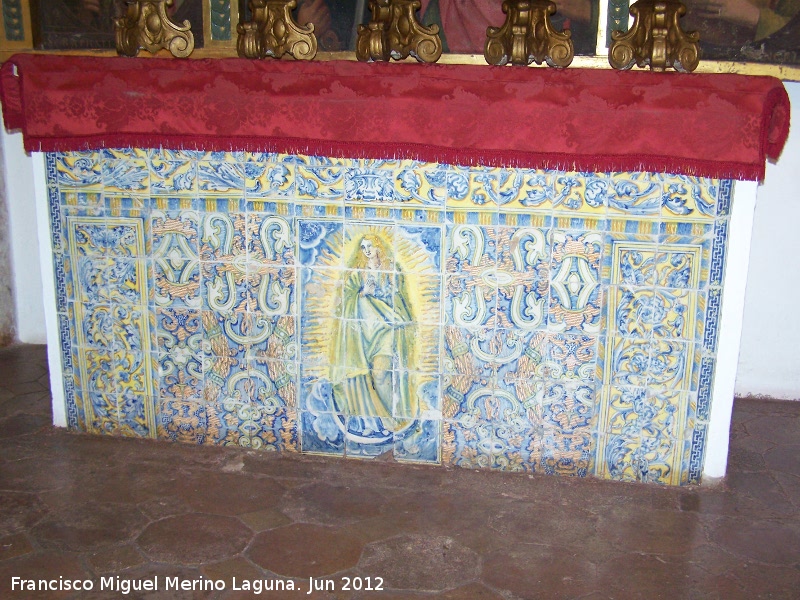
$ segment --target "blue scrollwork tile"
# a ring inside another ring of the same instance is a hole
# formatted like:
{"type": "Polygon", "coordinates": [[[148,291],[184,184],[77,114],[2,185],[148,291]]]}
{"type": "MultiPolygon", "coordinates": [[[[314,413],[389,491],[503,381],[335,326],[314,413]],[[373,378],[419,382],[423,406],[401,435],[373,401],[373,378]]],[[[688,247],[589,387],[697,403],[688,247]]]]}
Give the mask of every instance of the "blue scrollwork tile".
{"type": "Polygon", "coordinates": [[[600,286],[600,265],[602,242],[602,234],[587,232],[586,233],[557,231],[553,232],[553,239],[550,283],[549,322],[550,328],[560,332],[571,333],[595,333],[599,331],[602,306],[602,292],[600,286]]]}
{"type": "Polygon", "coordinates": [[[179,195],[191,196],[197,193],[197,163],[191,158],[178,159],[157,157],[150,157],[150,191],[153,196],[164,195],[174,196],[179,195]]]}
{"type": "Polygon", "coordinates": [[[471,422],[461,422],[443,421],[442,426],[442,464],[449,466],[456,466],[475,469],[489,469],[494,463],[496,455],[494,441],[494,429],[489,423],[471,422]]]}
{"type": "Polygon", "coordinates": [[[108,435],[117,435],[119,428],[119,413],[118,400],[116,394],[111,394],[89,390],[84,390],[85,405],[87,409],[86,414],[86,423],[90,432],[108,435]]]}
{"type": "Polygon", "coordinates": [[[106,219],[101,211],[89,209],[64,209],[62,212],[64,220],[64,232],[66,237],[61,239],[59,244],[61,252],[71,252],[72,256],[100,257],[108,255],[113,244],[108,228],[106,219]]]}
{"type": "Polygon", "coordinates": [[[342,202],[345,197],[345,175],[348,168],[339,166],[307,166],[299,164],[295,166],[296,171],[295,186],[298,201],[337,202],[342,202]]]}
{"type": "Polygon", "coordinates": [[[138,438],[155,437],[156,432],[152,430],[153,422],[151,416],[154,411],[155,399],[151,397],[125,390],[120,395],[118,399],[119,417],[119,424],[118,433],[123,436],[138,438]]]}
{"type": "Polygon", "coordinates": [[[115,317],[111,304],[81,304],[69,303],[68,307],[70,319],[71,338],[77,344],[82,347],[101,349],[111,349],[114,344],[115,317]]]}
{"type": "Polygon", "coordinates": [[[669,252],[659,251],[656,261],[657,278],[656,285],[663,288],[684,289],[696,289],[704,283],[699,277],[700,271],[698,248],[693,247],[683,250],[671,248],[669,252]]]}
{"type": "Polygon", "coordinates": [[[608,332],[624,337],[647,338],[652,335],[654,326],[663,324],[667,311],[662,296],[657,297],[653,289],[625,287],[614,287],[608,289],[608,322],[606,328],[608,332]]]}
{"type": "Polygon", "coordinates": [[[76,263],[72,262],[72,269],[76,301],[89,304],[101,304],[110,302],[109,282],[111,265],[111,260],[104,258],[79,257],[76,263]]]}
{"type": "Polygon", "coordinates": [[[150,213],[151,225],[151,252],[155,258],[166,258],[176,256],[195,258],[199,257],[200,215],[196,210],[154,210],[150,213]]]}
{"type": "Polygon", "coordinates": [[[484,283],[496,285],[498,302],[497,315],[500,326],[525,330],[532,330],[545,326],[549,291],[550,257],[549,232],[536,228],[519,227],[514,229],[508,228],[499,228],[496,234],[497,262],[494,274],[483,273],[484,283]]]}
{"type": "Polygon", "coordinates": [[[656,258],[656,245],[653,241],[636,239],[639,236],[611,234],[603,260],[603,278],[608,279],[610,284],[641,287],[652,287],[655,282],[656,258]]]}
{"type": "Polygon", "coordinates": [[[676,390],[689,390],[691,386],[692,369],[695,362],[695,354],[694,345],[673,340],[652,340],[648,368],[649,373],[648,382],[648,387],[666,388],[676,390]]]}
{"type": "Polygon", "coordinates": [[[248,266],[248,310],[268,316],[292,314],[296,312],[295,289],[296,291],[295,276],[296,272],[294,268],[277,268],[265,263],[251,262],[248,266]]]}
{"type": "Polygon", "coordinates": [[[204,443],[221,446],[248,447],[250,442],[250,434],[255,426],[252,420],[252,413],[250,405],[230,398],[221,398],[204,405],[207,417],[207,429],[204,443]]]}
{"type": "Polygon", "coordinates": [[[690,397],[688,392],[665,390],[658,391],[642,388],[612,386],[605,391],[606,396],[607,416],[602,427],[602,433],[632,437],[644,436],[651,437],[663,436],[674,438],[679,436],[686,418],[690,397]]]}
{"type": "Polygon", "coordinates": [[[256,313],[249,313],[249,318],[253,320],[252,333],[249,337],[249,343],[247,353],[248,359],[257,360],[269,360],[294,361],[298,359],[298,348],[297,317],[290,315],[275,316],[256,313]]]}
{"type": "Polygon", "coordinates": [[[662,219],[679,218],[689,219],[712,218],[716,215],[718,209],[719,193],[718,181],[701,177],[678,175],[663,175],[662,208],[662,219]]]}
{"type": "Polygon", "coordinates": [[[79,352],[79,360],[82,367],[81,380],[82,388],[87,391],[103,393],[109,395],[116,394],[116,384],[114,372],[114,357],[111,349],[103,348],[96,349],[81,349],[79,352]]]}
{"type": "Polygon", "coordinates": [[[114,371],[117,391],[119,395],[154,396],[153,381],[154,368],[151,353],[127,349],[115,349],[114,354],[114,371]]]}
{"type": "Polygon", "coordinates": [[[604,353],[604,360],[603,364],[605,381],[619,385],[628,386],[647,386],[650,366],[651,342],[645,339],[610,337],[603,343],[604,353]]]}
{"type": "Polygon", "coordinates": [[[650,313],[652,317],[652,329],[654,337],[681,340],[694,341],[694,335],[697,322],[696,316],[697,292],[688,290],[655,289],[650,313]]]}
{"type": "Polygon", "coordinates": [[[495,326],[497,322],[497,289],[486,285],[484,286],[472,276],[463,277],[454,275],[445,278],[444,322],[461,328],[478,329],[495,326]]]}
{"type": "Polygon", "coordinates": [[[247,360],[252,389],[250,393],[251,402],[255,403],[264,410],[271,414],[280,409],[293,409],[297,407],[298,362],[257,358],[247,360]]]}
{"type": "Polygon", "coordinates": [[[201,283],[200,262],[195,258],[183,256],[177,252],[162,256],[157,256],[151,263],[153,288],[152,289],[153,300],[156,306],[165,307],[184,307],[192,309],[200,309],[203,304],[203,298],[201,294],[201,283]]]}
{"type": "Polygon", "coordinates": [[[291,162],[279,159],[275,156],[263,155],[246,161],[243,165],[245,177],[245,193],[248,199],[265,198],[279,199],[292,197],[295,192],[295,165],[291,162]]]}
{"type": "Polygon", "coordinates": [[[127,193],[145,195],[149,193],[149,171],[146,160],[142,158],[105,158],[102,163],[102,172],[104,189],[105,193],[127,193]]]}
{"type": "Polygon", "coordinates": [[[588,432],[592,429],[595,417],[596,397],[596,391],[594,382],[580,382],[546,381],[545,386],[545,392],[542,399],[542,410],[541,415],[542,421],[550,427],[564,433],[570,433],[580,430],[588,432]]]}
{"type": "Polygon", "coordinates": [[[203,160],[197,162],[197,170],[198,188],[200,192],[223,194],[231,194],[244,196],[245,184],[245,168],[240,162],[215,160],[207,161],[203,160]]]}
{"type": "Polygon", "coordinates": [[[246,312],[250,306],[251,287],[246,270],[246,264],[241,261],[235,262],[201,262],[201,295],[203,308],[220,313],[241,312],[246,312]]]}
{"type": "Polygon", "coordinates": [[[607,187],[602,193],[610,215],[619,214],[628,216],[645,217],[658,216],[661,210],[662,200],[662,187],[660,183],[652,180],[646,173],[627,173],[617,175],[607,180],[607,187]]]}
{"type": "Polygon", "coordinates": [[[246,260],[247,249],[245,213],[206,212],[203,217],[201,228],[200,253],[201,260],[212,262],[246,260]]]}
{"type": "Polygon", "coordinates": [[[274,267],[279,266],[288,266],[294,264],[294,241],[295,237],[292,219],[272,214],[250,213],[247,217],[247,250],[250,263],[256,262],[274,267]]]}
{"type": "Polygon", "coordinates": [[[296,411],[282,408],[275,409],[271,406],[266,406],[252,403],[249,407],[250,414],[247,429],[249,436],[249,446],[254,449],[262,449],[283,452],[300,452],[299,425],[296,411]]]}
{"type": "Polygon", "coordinates": [[[137,217],[133,218],[127,217],[119,218],[109,215],[106,232],[105,244],[109,255],[115,257],[145,257],[147,252],[146,245],[146,238],[147,234],[143,219],[137,217]]]}
{"type": "Polygon", "coordinates": [[[644,436],[630,438],[618,435],[600,435],[598,442],[599,449],[598,464],[596,471],[598,475],[608,479],[677,485],[680,481],[680,462],[676,463],[683,451],[679,440],[662,437],[652,437],[644,436]]]}
{"type": "Polygon", "coordinates": [[[205,404],[201,401],[195,399],[167,398],[160,401],[157,419],[158,437],[172,441],[193,444],[206,444],[208,417],[205,404]]]}
{"type": "Polygon", "coordinates": [[[548,379],[556,381],[565,380],[589,382],[595,379],[597,363],[598,341],[595,336],[562,334],[550,334],[547,338],[543,359],[545,367],[543,373],[548,379]]]}
{"type": "Polygon", "coordinates": [[[148,299],[147,291],[148,271],[145,259],[141,258],[110,258],[104,274],[107,285],[107,294],[110,301],[117,303],[142,305],[147,303],[148,299]]]}
{"type": "Polygon", "coordinates": [[[203,346],[204,354],[219,357],[225,357],[243,361],[245,360],[251,344],[257,343],[270,333],[271,329],[270,324],[250,313],[244,312],[228,312],[224,313],[204,310],[202,314],[203,334],[203,346]]]}
{"type": "Polygon", "coordinates": [[[114,349],[121,349],[138,352],[150,352],[149,317],[149,312],[141,306],[119,304],[112,305],[114,349]]]}
{"type": "Polygon", "coordinates": [[[71,152],[67,153],[55,153],[56,181],[61,188],[81,188],[85,191],[102,189],[103,181],[103,157],[98,152],[71,152]]]}
{"type": "Polygon", "coordinates": [[[202,366],[202,357],[195,353],[189,352],[187,348],[178,347],[168,351],[160,351],[156,357],[158,365],[158,394],[160,398],[202,399],[203,395],[204,378],[202,366]]]}

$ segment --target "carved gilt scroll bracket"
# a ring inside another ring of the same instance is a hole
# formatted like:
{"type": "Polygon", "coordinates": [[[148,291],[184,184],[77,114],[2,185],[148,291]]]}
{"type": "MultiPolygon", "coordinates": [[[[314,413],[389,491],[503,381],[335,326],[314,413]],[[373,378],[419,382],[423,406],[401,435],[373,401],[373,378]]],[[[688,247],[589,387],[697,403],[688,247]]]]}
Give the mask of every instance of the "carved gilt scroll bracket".
{"type": "Polygon", "coordinates": [[[420,62],[433,63],[439,59],[443,50],[438,25],[422,26],[415,16],[421,5],[420,0],[370,0],[369,6],[373,17],[368,24],[359,26],[356,50],[356,55],[359,61],[387,61],[391,59],[400,60],[412,56],[420,62]]]}
{"type": "Polygon", "coordinates": [[[564,68],[571,64],[574,57],[574,49],[570,31],[557,32],[553,28],[549,16],[556,12],[556,5],[548,0],[506,0],[501,7],[506,16],[505,22],[501,28],[488,27],[484,56],[489,65],[503,65],[509,62],[515,65],[528,65],[534,61],[538,64],[545,62],[552,67],[564,68]]]}
{"type": "Polygon", "coordinates": [[[127,13],[123,17],[115,20],[116,49],[118,54],[132,57],[137,55],[142,48],[151,53],[155,53],[162,49],[168,49],[173,56],[180,58],[187,58],[194,49],[194,39],[189,21],[184,21],[183,26],[177,25],[170,20],[166,12],[167,7],[173,5],[173,0],[127,0],[127,13]]]}
{"type": "Polygon", "coordinates": [[[640,67],[650,66],[652,71],[664,71],[669,68],[682,72],[692,72],[699,64],[699,32],[686,33],[680,28],[679,20],[686,12],[686,5],[675,0],[639,0],[630,7],[630,12],[634,17],[634,24],[628,32],[611,32],[612,41],[609,51],[609,63],[614,69],[625,70],[629,69],[635,64],[640,67]]]}
{"type": "Polygon", "coordinates": [[[261,59],[268,57],[281,58],[285,53],[299,60],[312,60],[317,53],[318,45],[313,23],[302,27],[293,20],[292,11],[297,5],[296,0],[250,0],[250,7],[253,17],[251,21],[240,23],[237,27],[237,51],[240,58],[261,59]]]}

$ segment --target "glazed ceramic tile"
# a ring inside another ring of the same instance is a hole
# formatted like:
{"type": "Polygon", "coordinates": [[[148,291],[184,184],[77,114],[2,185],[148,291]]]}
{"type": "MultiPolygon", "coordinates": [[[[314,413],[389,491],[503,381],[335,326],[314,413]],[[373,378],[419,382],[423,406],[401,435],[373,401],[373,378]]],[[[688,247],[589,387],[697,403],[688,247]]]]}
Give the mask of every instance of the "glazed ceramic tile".
{"type": "Polygon", "coordinates": [[[245,177],[245,193],[248,199],[263,198],[287,198],[293,196],[295,184],[294,180],[295,166],[291,161],[278,159],[275,155],[251,156],[252,160],[247,160],[243,165],[245,177]]]}
{"type": "Polygon", "coordinates": [[[237,162],[218,160],[207,161],[203,160],[197,162],[198,189],[202,193],[241,195],[245,185],[245,171],[243,165],[237,162]]]}
{"type": "Polygon", "coordinates": [[[678,484],[698,482],[702,471],[727,245],[731,182],[645,173],[599,174],[440,165],[408,160],[357,160],[258,153],[126,149],[47,155],[47,166],[59,325],[69,426],[100,433],[272,450],[504,470],[678,484]]]}
{"type": "Polygon", "coordinates": [[[597,333],[599,329],[602,301],[602,293],[600,285],[600,262],[603,236],[598,233],[592,232],[578,233],[559,231],[553,231],[552,258],[550,268],[550,299],[548,313],[550,329],[568,333],[597,333]]]}
{"type": "Polygon", "coordinates": [[[150,191],[152,195],[182,195],[191,196],[197,193],[197,163],[191,158],[186,158],[182,160],[168,159],[160,157],[150,157],[150,191]]]}
{"type": "Polygon", "coordinates": [[[99,152],[71,152],[69,153],[59,153],[52,155],[55,165],[56,181],[50,182],[65,188],[76,187],[88,192],[102,189],[103,179],[103,158],[99,152]]]}

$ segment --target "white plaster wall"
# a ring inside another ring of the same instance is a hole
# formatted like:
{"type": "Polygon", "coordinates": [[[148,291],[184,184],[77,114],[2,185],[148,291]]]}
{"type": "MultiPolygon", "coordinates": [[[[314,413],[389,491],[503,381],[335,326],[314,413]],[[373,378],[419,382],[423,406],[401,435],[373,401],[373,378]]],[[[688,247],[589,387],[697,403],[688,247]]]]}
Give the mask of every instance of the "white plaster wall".
{"type": "MultiPolygon", "coordinates": [[[[6,192],[4,179],[5,175],[4,170],[0,168],[0,347],[7,345],[15,340],[16,335],[15,326],[15,310],[12,285],[11,248],[8,234],[9,230],[6,192]]],[[[2,147],[0,147],[0,164],[2,161],[2,147]]]]}
{"type": "Polygon", "coordinates": [[[790,137],[777,164],[768,164],[764,186],[759,187],[756,204],[750,264],[743,321],[743,329],[735,390],[738,396],[754,395],[785,399],[800,399],[800,317],[797,299],[800,295],[800,237],[796,228],[800,222],[800,83],[787,81],[786,86],[792,104],[790,137]]]}
{"type": "Polygon", "coordinates": [[[3,159],[3,165],[8,214],[11,252],[11,270],[14,294],[16,330],[19,341],[26,343],[42,344],[46,342],[45,322],[44,318],[37,224],[34,196],[33,160],[24,152],[21,133],[8,134],[2,126],[3,159]]]}

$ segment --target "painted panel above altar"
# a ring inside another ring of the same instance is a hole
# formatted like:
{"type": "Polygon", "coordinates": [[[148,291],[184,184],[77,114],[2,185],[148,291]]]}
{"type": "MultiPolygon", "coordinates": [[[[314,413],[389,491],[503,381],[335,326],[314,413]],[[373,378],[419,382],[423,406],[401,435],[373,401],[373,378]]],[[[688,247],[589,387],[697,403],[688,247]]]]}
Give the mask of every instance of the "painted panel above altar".
{"type": "Polygon", "coordinates": [[[731,182],[698,177],[630,172],[607,174],[511,168],[465,167],[405,160],[326,158],[296,155],[131,149],[47,154],[47,175],[69,425],[88,432],[366,459],[377,458],[444,465],[679,484],[698,482],[702,470],[727,240],[731,182]]]}

